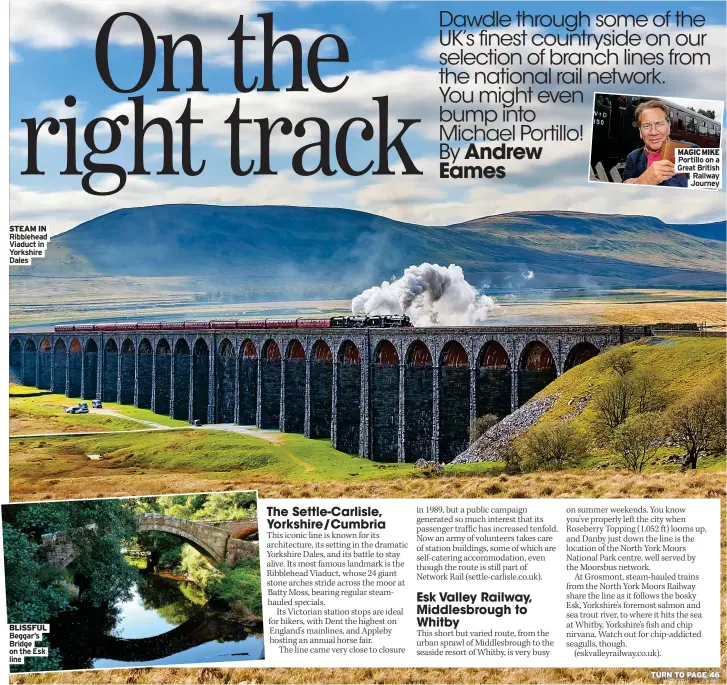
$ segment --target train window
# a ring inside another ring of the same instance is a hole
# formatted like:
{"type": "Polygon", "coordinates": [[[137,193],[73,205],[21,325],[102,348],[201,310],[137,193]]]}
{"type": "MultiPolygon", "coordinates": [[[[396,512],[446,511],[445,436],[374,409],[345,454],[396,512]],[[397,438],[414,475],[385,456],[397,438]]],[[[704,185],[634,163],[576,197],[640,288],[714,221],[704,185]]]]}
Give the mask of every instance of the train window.
{"type": "Polygon", "coordinates": [[[686,126],[686,130],[689,132],[695,133],[696,131],[696,120],[694,117],[689,116],[687,119],[686,126]]]}
{"type": "Polygon", "coordinates": [[[678,128],[682,131],[684,127],[684,123],[682,118],[678,119],[678,128]]]}

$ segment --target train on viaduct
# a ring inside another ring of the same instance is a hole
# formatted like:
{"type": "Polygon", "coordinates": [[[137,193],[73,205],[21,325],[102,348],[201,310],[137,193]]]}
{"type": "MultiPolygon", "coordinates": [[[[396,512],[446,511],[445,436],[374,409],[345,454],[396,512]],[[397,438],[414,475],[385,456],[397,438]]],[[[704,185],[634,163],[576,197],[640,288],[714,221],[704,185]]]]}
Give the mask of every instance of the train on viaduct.
{"type": "Polygon", "coordinates": [[[608,325],[416,328],[410,327],[310,328],[180,328],[173,330],[117,324],[98,331],[94,326],[59,327],[52,333],[10,334],[10,376],[21,383],[76,398],[98,399],[132,405],[193,423],[233,423],[302,434],[311,438],[329,438],[336,449],[380,462],[414,461],[420,458],[447,463],[467,447],[471,420],[490,413],[501,418],[515,410],[562,373],[606,349],[650,334],[648,327],[608,325]]]}

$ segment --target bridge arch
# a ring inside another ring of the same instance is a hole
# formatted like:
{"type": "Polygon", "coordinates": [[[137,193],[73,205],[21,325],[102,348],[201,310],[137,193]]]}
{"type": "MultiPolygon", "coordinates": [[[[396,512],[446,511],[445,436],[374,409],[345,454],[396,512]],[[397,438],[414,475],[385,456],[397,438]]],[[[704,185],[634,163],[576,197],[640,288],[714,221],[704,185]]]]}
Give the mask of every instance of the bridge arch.
{"type": "Polygon", "coordinates": [[[150,342],[147,338],[143,338],[139,344],[137,364],[137,375],[138,379],[137,386],[137,406],[141,408],[151,409],[152,403],[152,392],[153,370],[154,359],[153,348],[150,342]]]}
{"type": "Polygon", "coordinates": [[[256,346],[252,340],[246,338],[241,345],[239,359],[239,425],[256,425],[258,383],[258,355],[256,346]]]}
{"type": "Polygon", "coordinates": [[[84,399],[95,399],[97,395],[98,359],[98,345],[94,339],[90,338],[86,343],[84,353],[83,376],[83,395],[84,399]]]}
{"type": "Polygon", "coordinates": [[[444,345],[440,357],[439,384],[439,461],[447,463],[467,448],[469,433],[470,403],[470,367],[467,352],[457,340],[450,340],[444,345]]]}
{"type": "Polygon", "coordinates": [[[191,544],[204,553],[212,558],[218,563],[225,561],[229,533],[223,528],[204,523],[161,514],[142,514],[137,516],[138,532],[165,532],[180,538],[191,544]]]}
{"type": "Polygon", "coordinates": [[[564,372],[594,357],[600,353],[600,350],[592,343],[588,341],[581,341],[573,346],[570,350],[566,358],[564,366],[564,372]]]}
{"type": "Polygon", "coordinates": [[[284,372],[284,382],[283,386],[285,411],[282,429],[286,432],[304,433],[305,409],[306,372],[306,352],[301,342],[296,339],[291,339],[288,344],[286,351],[286,358],[284,372]]]}
{"type": "Polygon", "coordinates": [[[476,415],[480,417],[490,413],[501,419],[510,413],[512,408],[512,369],[508,353],[500,342],[491,339],[483,345],[478,355],[476,373],[476,415]]]}
{"type": "Polygon", "coordinates": [[[171,348],[167,338],[161,338],[156,344],[154,371],[154,410],[156,413],[170,415],[171,377],[171,348]]]}
{"type": "Polygon", "coordinates": [[[52,353],[53,349],[50,340],[46,337],[41,342],[39,347],[38,372],[38,388],[47,390],[51,388],[53,357],[52,353]]]}
{"type": "Polygon", "coordinates": [[[550,383],[556,379],[557,371],[554,356],[546,343],[536,339],[531,341],[523,348],[518,365],[518,406],[521,406],[550,383]]]}
{"type": "Polygon", "coordinates": [[[311,350],[310,385],[310,438],[331,438],[332,405],[333,371],[333,358],[331,349],[325,340],[319,339],[314,344],[311,350]]]}
{"type": "Polygon", "coordinates": [[[345,340],[339,345],[336,387],[336,425],[335,430],[336,440],[335,449],[352,454],[358,454],[360,450],[361,398],[361,357],[359,349],[353,341],[345,340]]]}
{"type": "Polygon", "coordinates": [[[407,349],[404,373],[405,399],[405,419],[404,452],[406,462],[414,462],[421,458],[431,461],[433,454],[432,444],[433,436],[433,365],[431,352],[422,340],[414,340],[407,349]]]}
{"type": "Polygon", "coordinates": [[[371,454],[374,461],[396,462],[398,457],[399,394],[400,374],[400,358],[395,346],[388,340],[382,340],[376,346],[371,367],[371,454]]]}
{"type": "Polygon", "coordinates": [[[102,370],[102,388],[101,399],[105,402],[116,402],[118,398],[118,347],[116,342],[112,337],[105,342],[103,353],[102,370]]]}
{"type": "Polygon", "coordinates": [[[11,340],[9,352],[10,378],[11,382],[23,383],[22,370],[23,346],[18,338],[11,340]]]}
{"type": "Polygon", "coordinates": [[[134,343],[131,338],[127,338],[122,342],[120,358],[119,402],[123,404],[134,404],[136,372],[136,352],[134,343]]]}
{"type": "Polygon", "coordinates": [[[69,346],[68,363],[68,396],[74,398],[81,397],[81,386],[83,359],[83,350],[80,341],[75,337],[69,346]]]}
{"type": "Polygon", "coordinates": [[[260,387],[261,397],[260,420],[260,428],[269,428],[276,429],[280,428],[281,369],[281,353],[277,341],[269,339],[263,344],[260,365],[260,387]]]}
{"type": "Polygon", "coordinates": [[[216,359],[215,389],[216,397],[215,406],[217,423],[232,423],[235,419],[235,394],[236,390],[235,383],[237,357],[234,346],[228,338],[224,338],[219,344],[216,359]]]}
{"type": "Polygon", "coordinates": [[[204,424],[208,422],[209,401],[210,361],[209,348],[205,339],[200,337],[196,341],[193,349],[192,362],[192,421],[199,421],[204,424]]]}
{"type": "Polygon", "coordinates": [[[66,345],[63,339],[59,338],[54,345],[53,364],[53,383],[52,392],[62,394],[66,394],[66,384],[67,362],[66,345]]]}
{"type": "Polygon", "coordinates": [[[23,359],[22,363],[23,375],[23,385],[30,386],[35,386],[37,381],[36,376],[36,370],[37,350],[35,342],[29,338],[26,341],[23,347],[23,359]]]}
{"type": "Polygon", "coordinates": [[[170,402],[173,413],[173,418],[180,420],[190,420],[189,410],[190,398],[190,350],[188,342],[183,338],[179,338],[174,345],[174,352],[172,361],[173,367],[172,381],[173,385],[173,402],[170,402]]]}

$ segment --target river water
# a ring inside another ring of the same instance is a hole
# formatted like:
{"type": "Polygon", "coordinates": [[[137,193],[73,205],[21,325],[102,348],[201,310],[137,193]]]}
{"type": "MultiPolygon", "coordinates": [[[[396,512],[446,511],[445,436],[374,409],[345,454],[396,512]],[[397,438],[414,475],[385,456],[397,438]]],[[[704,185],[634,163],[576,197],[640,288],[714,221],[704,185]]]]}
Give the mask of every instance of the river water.
{"type": "Polygon", "coordinates": [[[259,659],[263,653],[263,634],[251,634],[241,621],[230,613],[210,609],[201,590],[189,583],[171,580],[151,574],[143,574],[131,590],[131,597],[101,609],[80,603],[51,623],[51,644],[61,651],[64,669],[99,668],[240,661],[259,659]]]}

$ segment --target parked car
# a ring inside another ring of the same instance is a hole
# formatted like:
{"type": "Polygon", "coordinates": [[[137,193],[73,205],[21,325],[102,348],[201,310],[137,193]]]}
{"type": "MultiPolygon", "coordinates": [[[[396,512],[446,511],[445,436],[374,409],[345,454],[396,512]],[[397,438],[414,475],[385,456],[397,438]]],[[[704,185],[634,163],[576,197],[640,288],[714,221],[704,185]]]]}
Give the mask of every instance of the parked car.
{"type": "Polygon", "coordinates": [[[100,399],[96,399],[92,401],[92,408],[97,409],[99,409],[103,407],[102,402],[100,399]]]}
{"type": "Polygon", "coordinates": [[[88,404],[85,402],[78,402],[80,403],[76,406],[66,408],[66,413],[73,414],[84,414],[89,412],[88,404]]]}

